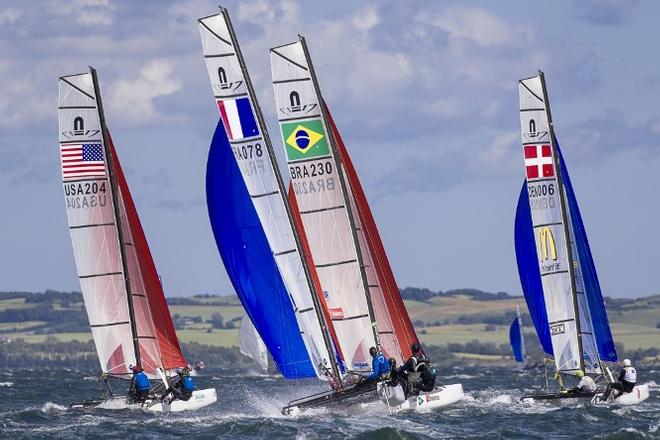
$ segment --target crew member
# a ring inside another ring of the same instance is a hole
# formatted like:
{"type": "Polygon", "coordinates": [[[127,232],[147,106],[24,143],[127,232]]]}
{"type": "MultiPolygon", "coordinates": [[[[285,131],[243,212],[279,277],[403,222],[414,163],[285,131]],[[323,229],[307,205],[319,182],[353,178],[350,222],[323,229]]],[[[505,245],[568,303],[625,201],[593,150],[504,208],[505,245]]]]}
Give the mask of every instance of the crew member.
{"type": "Polygon", "coordinates": [[[617,382],[610,384],[601,399],[602,401],[606,401],[613,390],[617,390],[619,395],[632,392],[637,382],[637,378],[636,369],[632,365],[630,359],[624,359],[622,363],[623,368],[620,373],[617,382]]]}
{"type": "Polygon", "coordinates": [[[130,368],[133,374],[129,388],[129,397],[132,401],[137,402],[144,402],[148,396],[150,391],[150,383],[148,378],[143,369],[136,365],[137,366],[131,366],[130,368]]]}
{"type": "Polygon", "coordinates": [[[401,383],[407,398],[410,394],[418,395],[420,391],[430,392],[434,389],[436,378],[435,368],[431,367],[430,359],[422,352],[421,345],[416,342],[411,345],[412,356],[398,369],[397,373],[398,379],[401,383]]]}
{"type": "Polygon", "coordinates": [[[190,367],[187,366],[177,371],[177,376],[175,376],[172,383],[163,396],[165,400],[171,392],[172,396],[169,400],[169,403],[177,399],[187,401],[190,399],[195,388],[194,382],[190,374],[190,367]]]}
{"type": "Polygon", "coordinates": [[[597,389],[597,386],[595,382],[591,377],[586,375],[581,369],[576,372],[576,378],[580,379],[578,384],[574,388],[569,391],[572,393],[595,393],[597,389]]]}
{"type": "Polygon", "coordinates": [[[377,381],[381,379],[385,379],[389,375],[390,369],[390,365],[388,361],[383,354],[374,347],[370,347],[369,352],[372,358],[372,373],[368,376],[364,378],[363,382],[368,382],[377,381]]]}

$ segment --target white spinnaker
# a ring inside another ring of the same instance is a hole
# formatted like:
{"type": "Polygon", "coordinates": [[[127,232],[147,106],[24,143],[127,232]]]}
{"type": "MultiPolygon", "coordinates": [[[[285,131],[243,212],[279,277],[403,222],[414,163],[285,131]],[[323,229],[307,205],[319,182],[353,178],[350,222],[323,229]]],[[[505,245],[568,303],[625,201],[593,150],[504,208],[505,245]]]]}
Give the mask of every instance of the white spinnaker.
{"type": "Polygon", "coordinates": [[[79,279],[92,332],[102,371],[114,374],[129,373],[128,365],[136,363],[132,339],[130,316],[125,285],[124,269],[122,265],[112,193],[108,174],[107,163],[97,101],[91,73],[61,77],[59,81],[59,139],[63,169],[63,183],[70,231],[79,279]],[[94,150],[96,145],[100,145],[103,156],[102,171],[86,171],[85,164],[71,165],[73,154],[65,153],[79,147],[83,149],[86,145],[88,156],[94,150]]]}
{"type": "Polygon", "coordinates": [[[318,377],[326,380],[325,368],[329,368],[331,356],[328,351],[312,295],[316,294],[307,279],[301,255],[285,205],[286,192],[277,180],[275,158],[271,157],[264,138],[267,129],[258,119],[256,113],[256,97],[251,95],[246,68],[235,54],[239,44],[232,36],[224,16],[220,14],[200,19],[199,25],[205,61],[217,105],[235,157],[274,256],[281,275],[292,300],[302,336],[318,377]],[[253,121],[259,131],[248,138],[242,129],[251,126],[253,121]],[[244,113],[240,114],[238,109],[243,109],[244,113]],[[244,112],[247,107],[249,115],[244,112]]]}
{"type": "Polygon", "coordinates": [[[242,317],[242,319],[239,331],[239,347],[242,354],[251,358],[256,361],[264,372],[268,372],[268,358],[266,346],[251,321],[247,314],[242,317]]]}
{"type": "Polygon", "coordinates": [[[558,165],[555,160],[554,145],[546,107],[547,103],[540,76],[519,81],[520,111],[523,151],[534,234],[554,355],[557,371],[571,374],[581,368],[581,361],[575,312],[575,305],[569,265],[569,251],[563,219],[562,206],[557,175],[558,165]]]}
{"type": "Polygon", "coordinates": [[[341,186],[340,177],[330,143],[327,125],[321,112],[320,98],[316,93],[309,67],[301,41],[275,48],[270,51],[272,75],[278,118],[283,137],[293,187],[313,257],[342,352],[351,369],[370,370],[368,348],[376,345],[364,285],[348,212],[341,186]]]}

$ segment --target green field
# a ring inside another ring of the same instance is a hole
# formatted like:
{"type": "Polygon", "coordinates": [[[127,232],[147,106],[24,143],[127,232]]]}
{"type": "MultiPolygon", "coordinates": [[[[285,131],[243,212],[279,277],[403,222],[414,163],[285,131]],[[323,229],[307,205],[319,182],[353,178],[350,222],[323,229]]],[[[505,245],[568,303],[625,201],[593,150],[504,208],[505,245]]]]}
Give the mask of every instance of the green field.
{"type": "MultiPolygon", "coordinates": [[[[520,304],[522,313],[526,313],[524,298],[516,298],[481,301],[465,295],[433,297],[429,302],[405,301],[413,322],[420,322],[417,331],[422,341],[427,344],[442,345],[449,343],[463,344],[475,340],[483,343],[508,344],[508,324],[487,325],[480,320],[493,317],[502,319],[507,312],[512,313],[520,304]]],[[[178,331],[181,341],[217,346],[238,346],[238,329],[213,329],[209,332],[211,325],[207,321],[216,313],[221,314],[225,323],[241,317],[244,312],[236,297],[194,298],[201,303],[197,305],[170,305],[171,313],[184,317],[201,317],[203,322],[186,325],[178,331]],[[230,305],[212,305],[221,301],[226,302],[230,305]]],[[[656,327],[660,322],[660,295],[640,299],[625,305],[612,306],[608,313],[615,340],[620,343],[628,350],[654,348],[660,348],[660,329],[656,327]]],[[[91,333],[65,333],[35,334],[31,329],[48,323],[42,321],[18,322],[0,322],[0,338],[14,338],[21,337],[30,342],[43,341],[49,336],[65,341],[91,339],[91,333]]],[[[11,309],[26,309],[38,305],[19,299],[0,300],[0,311],[11,309]]],[[[526,327],[526,333],[533,333],[534,328],[526,327]]],[[[53,310],[63,309],[55,304],[53,310]]]]}

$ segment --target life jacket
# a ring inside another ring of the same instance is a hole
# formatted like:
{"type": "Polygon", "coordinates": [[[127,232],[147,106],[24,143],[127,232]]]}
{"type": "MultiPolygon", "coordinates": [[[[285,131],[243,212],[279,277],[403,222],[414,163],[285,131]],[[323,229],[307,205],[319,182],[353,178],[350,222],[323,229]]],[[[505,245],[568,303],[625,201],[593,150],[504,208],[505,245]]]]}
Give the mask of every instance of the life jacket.
{"type": "Polygon", "coordinates": [[[424,369],[426,369],[430,368],[430,362],[429,358],[425,355],[421,353],[415,353],[412,358],[415,360],[414,370],[412,371],[416,372],[420,372],[424,369]]]}
{"type": "Polygon", "coordinates": [[[195,386],[192,377],[188,375],[187,375],[182,378],[182,387],[184,391],[188,391],[190,392],[194,391],[195,386]]]}
{"type": "Polygon", "coordinates": [[[630,383],[636,383],[637,381],[636,369],[633,367],[624,367],[624,376],[623,380],[630,383]]]}
{"type": "Polygon", "coordinates": [[[136,390],[141,391],[149,390],[150,388],[150,383],[147,375],[143,372],[134,373],[135,385],[136,390]]]}

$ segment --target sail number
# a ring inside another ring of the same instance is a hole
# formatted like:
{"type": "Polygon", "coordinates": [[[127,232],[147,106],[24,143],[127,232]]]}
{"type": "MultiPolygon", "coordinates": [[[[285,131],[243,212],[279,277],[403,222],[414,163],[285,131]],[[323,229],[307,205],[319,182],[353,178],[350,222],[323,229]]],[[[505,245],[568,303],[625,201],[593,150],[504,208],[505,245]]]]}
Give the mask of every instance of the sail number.
{"type": "Polygon", "coordinates": [[[99,182],[72,183],[64,185],[65,198],[68,209],[75,209],[88,208],[103,207],[107,205],[106,181],[99,182]]]}
{"type": "Polygon", "coordinates": [[[234,153],[235,157],[239,160],[248,160],[256,158],[260,158],[263,154],[263,149],[261,143],[256,143],[254,144],[245,144],[236,146],[232,146],[234,153]]]}
{"type": "Polygon", "coordinates": [[[530,208],[534,211],[550,209],[554,209],[556,205],[556,201],[554,197],[556,190],[554,182],[547,183],[545,182],[527,185],[530,204],[530,208]]]}
{"type": "Polygon", "coordinates": [[[532,198],[546,196],[553,196],[555,193],[555,183],[541,183],[539,184],[534,184],[528,185],[528,189],[529,197],[532,198]]]}

